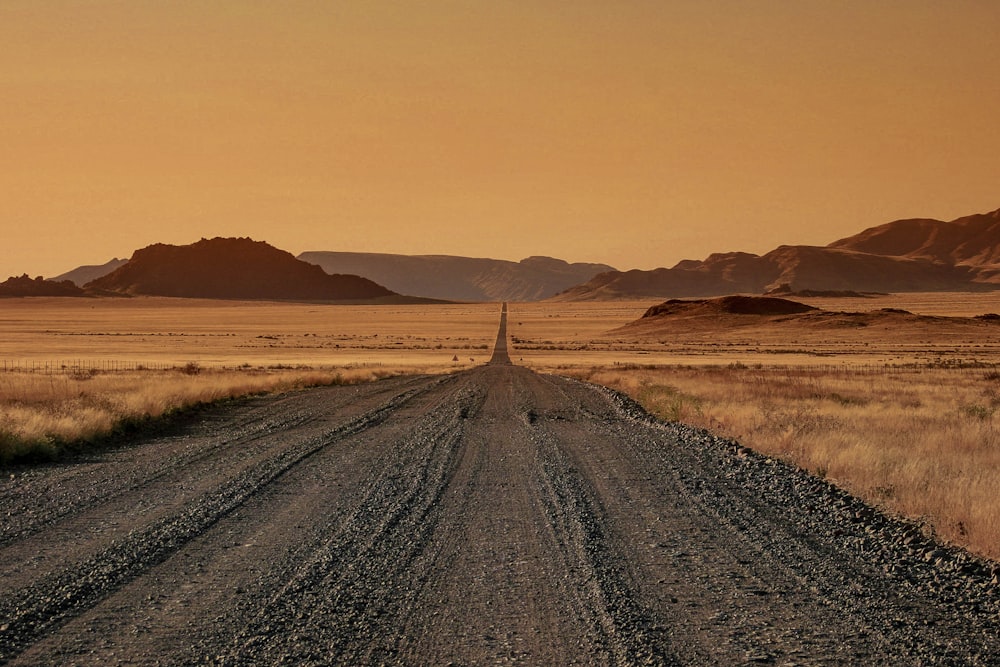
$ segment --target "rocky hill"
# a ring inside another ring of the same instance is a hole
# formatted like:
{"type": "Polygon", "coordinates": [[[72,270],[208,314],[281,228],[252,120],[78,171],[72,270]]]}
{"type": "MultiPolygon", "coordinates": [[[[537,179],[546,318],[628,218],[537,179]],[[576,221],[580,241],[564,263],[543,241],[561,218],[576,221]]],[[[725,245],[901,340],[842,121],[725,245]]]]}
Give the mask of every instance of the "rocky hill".
{"type": "Polygon", "coordinates": [[[826,310],[784,298],[739,295],[705,299],[671,299],[648,308],[640,318],[607,333],[619,340],[661,340],[667,336],[673,341],[710,340],[715,344],[737,341],[744,345],[749,341],[775,341],[774,335],[787,342],[794,341],[794,345],[823,345],[834,342],[884,343],[891,329],[893,341],[924,341],[930,337],[937,341],[992,340],[1000,329],[1000,315],[986,314],[974,317],[946,317],[923,315],[893,308],[876,309],[862,312],[847,312],[826,310]]]}
{"type": "Polygon", "coordinates": [[[549,297],[571,286],[587,281],[599,273],[615,270],[609,266],[601,264],[571,263],[548,257],[530,257],[517,262],[492,259],[442,255],[419,255],[313,251],[300,254],[298,259],[321,266],[328,273],[348,273],[364,276],[395,291],[434,298],[461,301],[531,301],[549,297]]]}
{"type": "Polygon", "coordinates": [[[83,290],[70,281],[64,281],[46,280],[40,276],[33,279],[26,274],[19,277],[12,277],[0,284],[0,298],[7,297],[71,296],[87,296],[83,290]]]}
{"type": "Polygon", "coordinates": [[[937,263],[979,267],[997,267],[1000,263],[1000,210],[989,213],[967,216],[948,222],[929,219],[914,219],[900,220],[868,229],[856,235],[832,243],[829,247],[839,248],[878,255],[930,260],[937,263]]]}
{"type": "Polygon", "coordinates": [[[248,238],[214,238],[183,246],[156,244],[136,251],[128,262],[106,275],[89,282],[85,287],[133,295],[147,295],[198,298],[335,301],[362,301],[381,300],[399,296],[394,292],[365,278],[354,275],[329,275],[319,267],[297,259],[289,253],[248,238]]]}
{"type": "Polygon", "coordinates": [[[607,272],[559,294],[556,300],[584,300],[659,297],[700,297],[739,293],[761,293],[781,287],[794,291],[811,290],[872,292],[973,291],[1000,289],[1000,210],[986,214],[969,216],[950,222],[931,220],[902,220],[875,227],[825,246],[781,246],[762,256],[746,253],[723,253],[711,255],[703,261],[685,260],[670,268],[647,271],[607,272]]]}

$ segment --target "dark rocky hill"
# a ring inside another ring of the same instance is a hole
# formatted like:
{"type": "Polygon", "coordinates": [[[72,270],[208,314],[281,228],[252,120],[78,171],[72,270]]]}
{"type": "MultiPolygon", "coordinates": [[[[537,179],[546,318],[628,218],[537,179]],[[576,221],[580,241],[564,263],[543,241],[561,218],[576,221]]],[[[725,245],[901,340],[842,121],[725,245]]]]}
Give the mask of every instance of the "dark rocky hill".
{"type": "Polygon", "coordinates": [[[64,281],[46,280],[40,276],[33,279],[26,274],[19,277],[12,277],[0,284],[0,297],[30,297],[53,296],[70,296],[75,297],[88,295],[83,290],[70,281],[64,281]]]}
{"type": "Polygon", "coordinates": [[[89,282],[85,287],[133,295],[148,295],[195,298],[334,301],[367,301],[400,296],[373,281],[354,275],[329,275],[318,266],[297,259],[287,252],[248,238],[214,238],[183,246],[156,244],[136,251],[128,262],[106,275],[89,282]]]}

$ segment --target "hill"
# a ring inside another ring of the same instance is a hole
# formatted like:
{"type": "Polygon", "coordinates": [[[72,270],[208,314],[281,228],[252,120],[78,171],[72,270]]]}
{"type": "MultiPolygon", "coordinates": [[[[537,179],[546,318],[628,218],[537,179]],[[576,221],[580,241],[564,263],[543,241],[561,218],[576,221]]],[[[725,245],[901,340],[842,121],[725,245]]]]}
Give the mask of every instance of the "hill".
{"type": "Polygon", "coordinates": [[[762,315],[767,316],[799,314],[818,310],[817,308],[791,300],[773,297],[756,297],[736,295],[707,300],[682,300],[672,299],[647,309],[641,319],[646,319],[681,315],[688,316],[729,314],[734,315],[762,315]]]}
{"type": "Polygon", "coordinates": [[[329,273],[349,273],[363,276],[398,292],[434,298],[463,301],[531,301],[550,297],[567,288],[589,280],[598,273],[615,270],[609,266],[601,264],[571,263],[548,257],[530,257],[517,262],[502,260],[443,255],[402,255],[394,254],[311,251],[299,254],[298,259],[320,266],[329,273]]]}
{"type": "Polygon", "coordinates": [[[778,342],[808,347],[834,342],[875,343],[884,344],[888,331],[892,332],[892,341],[924,342],[930,337],[937,341],[960,340],[993,341],[1000,331],[1000,316],[990,314],[973,317],[947,317],[922,315],[894,308],[884,308],[861,312],[841,312],[821,309],[792,300],[773,297],[741,296],[727,296],[711,299],[669,300],[651,307],[637,320],[609,332],[607,336],[635,340],[668,338],[679,345],[692,340],[710,340],[719,345],[735,341],[778,342]]]}
{"type": "Polygon", "coordinates": [[[871,254],[929,260],[937,263],[982,267],[996,267],[1000,262],[1000,210],[989,213],[967,216],[948,222],[929,219],[915,219],[899,220],[868,229],[856,235],[832,243],[829,247],[847,249],[871,254]]]}
{"type": "Polygon", "coordinates": [[[703,297],[737,293],[762,293],[782,287],[791,291],[894,292],[941,291],[975,291],[1000,289],[1000,210],[986,214],[969,216],[950,222],[931,220],[902,220],[869,229],[826,246],[781,246],[762,256],[739,252],[714,254],[702,261],[684,260],[673,267],[647,271],[607,272],[559,294],[557,300],[585,300],[657,297],[703,297]]]}
{"type": "Polygon", "coordinates": [[[96,279],[104,276],[125,264],[128,260],[115,258],[102,265],[85,265],[49,279],[58,282],[68,280],[80,287],[96,279]]]}
{"type": "Polygon", "coordinates": [[[354,275],[328,275],[320,267],[299,260],[287,252],[248,238],[213,238],[182,246],[156,244],[136,251],[128,262],[106,275],[89,282],[85,287],[126,294],[197,298],[340,301],[366,301],[390,299],[401,296],[367,279],[354,275]]]}
{"type": "Polygon", "coordinates": [[[41,277],[31,278],[26,274],[19,277],[12,277],[0,284],[0,298],[8,297],[70,296],[75,297],[88,295],[83,290],[69,281],[46,280],[41,277]]]}

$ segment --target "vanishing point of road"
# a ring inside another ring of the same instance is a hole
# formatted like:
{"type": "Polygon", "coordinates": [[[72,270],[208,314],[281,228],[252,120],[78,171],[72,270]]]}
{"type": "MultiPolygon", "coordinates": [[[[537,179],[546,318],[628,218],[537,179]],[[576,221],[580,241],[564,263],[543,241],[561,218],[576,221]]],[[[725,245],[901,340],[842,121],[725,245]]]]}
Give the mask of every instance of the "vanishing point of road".
{"type": "Polygon", "coordinates": [[[20,469],[0,480],[0,662],[19,665],[356,665],[379,664],[428,665],[1000,665],[1000,589],[995,565],[936,543],[915,526],[890,519],[823,481],[700,430],[653,420],[627,399],[609,390],[511,365],[507,350],[505,304],[492,360],[486,365],[447,376],[403,376],[357,386],[332,386],[212,408],[162,434],[62,464],[20,469]]]}

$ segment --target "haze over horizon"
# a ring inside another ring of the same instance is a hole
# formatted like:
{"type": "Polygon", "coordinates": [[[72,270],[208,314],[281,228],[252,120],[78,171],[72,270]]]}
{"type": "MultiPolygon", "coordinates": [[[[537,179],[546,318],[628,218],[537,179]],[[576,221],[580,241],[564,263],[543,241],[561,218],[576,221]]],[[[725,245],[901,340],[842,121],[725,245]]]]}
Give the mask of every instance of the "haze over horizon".
{"type": "Polygon", "coordinates": [[[465,255],[517,260],[534,254],[645,270],[720,251],[765,252],[781,244],[821,245],[895,219],[922,216],[947,220],[1000,207],[1000,134],[995,129],[995,109],[1000,107],[1000,67],[992,36],[1000,26],[1000,3],[983,0],[842,3],[720,0],[494,3],[449,0],[428,6],[383,2],[200,2],[8,0],[0,5],[1,138],[6,156],[0,169],[1,280],[12,274],[56,275],[82,264],[97,264],[156,242],[186,244],[208,236],[249,236],[297,254],[309,250],[465,255]]]}

